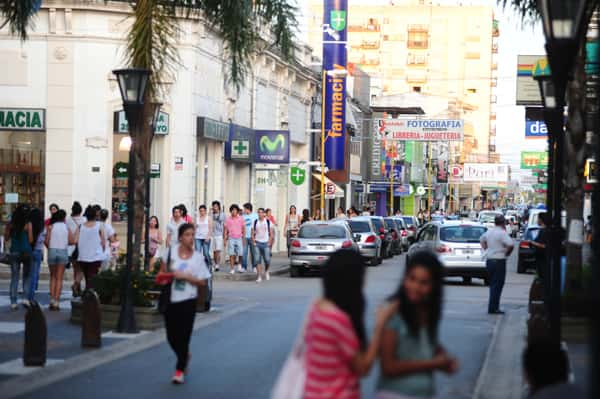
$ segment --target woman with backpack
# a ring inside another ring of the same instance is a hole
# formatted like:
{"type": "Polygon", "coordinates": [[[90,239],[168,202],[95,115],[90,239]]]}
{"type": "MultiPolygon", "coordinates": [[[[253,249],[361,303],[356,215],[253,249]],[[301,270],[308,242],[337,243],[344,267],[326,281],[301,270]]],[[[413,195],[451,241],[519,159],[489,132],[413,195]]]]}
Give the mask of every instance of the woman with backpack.
{"type": "Polygon", "coordinates": [[[29,215],[29,208],[25,205],[18,205],[12,215],[10,223],[6,227],[4,235],[6,242],[10,241],[10,246],[9,255],[11,267],[10,296],[11,310],[17,310],[18,286],[21,267],[23,267],[23,306],[28,307],[30,304],[29,300],[31,283],[32,248],[30,243],[33,241],[33,235],[32,226],[28,219],[29,215]]]}
{"type": "Polygon", "coordinates": [[[88,220],[78,228],[75,239],[78,249],[78,256],[77,260],[83,272],[85,279],[85,284],[86,288],[93,288],[92,278],[97,274],[105,255],[104,250],[106,246],[105,234],[100,222],[96,220],[96,211],[92,206],[88,206],[85,211],[84,217],[88,220]]]}
{"type": "Polygon", "coordinates": [[[46,234],[46,228],[44,222],[42,211],[38,208],[33,208],[30,213],[30,217],[29,217],[32,227],[32,233],[33,239],[31,244],[32,246],[32,265],[30,283],[30,294],[28,298],[30,301],[34,300],[38,286],[38,282],[41,265],[43,258],[43,250],[46,234]]]}
{"type": "MultiPolygon", "coordinates": [[[[68,247],[69,262],[73,267],[73,275],[72,296],[75,297],[81,296],[81,282],[83,278],[83,273],[77,260],[78,258],[78,249],[75,241],[75,244],[68,247]]],[[[74,238],[80,226],[87,220],[82,215],[83,209],[81,205],[78,201],[74,201],[71,210],[71,214],[67,220],[67,225],[74,238]]],[[[66,268],[68,268],[67,264],[66,268]]]]}
{"type": "Polygon", "coordinates": [[[68,262],[68,246],[74,242],[74,238],[66,223],[66,212],[61,209],[52,216],[45,242],[48,249],[48,264],[50,271],[50,299],[49,310],[54,311],[60,310],[59,307],[60,298],[62,290],[63,278],[66,265],[68,262]]]}

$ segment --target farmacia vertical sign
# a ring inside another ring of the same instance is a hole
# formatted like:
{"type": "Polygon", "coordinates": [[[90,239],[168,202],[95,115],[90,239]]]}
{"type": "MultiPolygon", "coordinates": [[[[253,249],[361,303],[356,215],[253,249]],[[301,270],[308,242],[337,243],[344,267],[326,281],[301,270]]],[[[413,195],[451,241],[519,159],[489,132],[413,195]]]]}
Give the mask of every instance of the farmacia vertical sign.
{"type": "Polygon", "coordinates": [[[325,147],[325,162],[329,170],[345,170],[345,141],[346,137],[345,114],[346,99],[347,37],[347,11],[348,7],[347,0],[324,0],[323,37],[323,68],[327,73],[325,80],[325,98],[323,102],[325,109],[324,127],[326,136],[325,147]]]}

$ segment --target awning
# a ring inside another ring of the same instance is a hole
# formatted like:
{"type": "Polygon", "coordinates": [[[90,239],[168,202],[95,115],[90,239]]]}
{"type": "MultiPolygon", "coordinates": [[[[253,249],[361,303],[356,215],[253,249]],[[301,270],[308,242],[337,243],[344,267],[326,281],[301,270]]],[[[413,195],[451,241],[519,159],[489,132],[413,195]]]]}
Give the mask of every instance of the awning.
{"type": "MultiPolygon", "coordinates": [[[[333,184],[335,187],[335,192],[334,197],[337,198],[343,198],[345,195],[345,191],[338,185],[326,176],[324,176],[325,180],[325,184],[333,184]]],[[[317,173],[312,174],[313,178],[314,178],[320,182],[321,182],[321,175],[317,173]]]]}

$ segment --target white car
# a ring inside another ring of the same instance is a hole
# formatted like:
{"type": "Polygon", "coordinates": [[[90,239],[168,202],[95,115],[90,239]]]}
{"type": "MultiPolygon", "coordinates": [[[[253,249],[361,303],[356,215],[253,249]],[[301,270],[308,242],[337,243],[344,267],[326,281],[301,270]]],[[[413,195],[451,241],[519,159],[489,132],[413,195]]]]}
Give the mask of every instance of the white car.
{"type": "MultiPolygon", "coordinates": [[[[504,216],[502,212],[498,211],[482,211],[479,213],[478,222],[480,223],[489,229],[495,226],[495,220],[496,216],[504,216]]],[[[508,234],[511,235],[512,231],[511,227],[507,224],[505,227],[508,234]]]]}

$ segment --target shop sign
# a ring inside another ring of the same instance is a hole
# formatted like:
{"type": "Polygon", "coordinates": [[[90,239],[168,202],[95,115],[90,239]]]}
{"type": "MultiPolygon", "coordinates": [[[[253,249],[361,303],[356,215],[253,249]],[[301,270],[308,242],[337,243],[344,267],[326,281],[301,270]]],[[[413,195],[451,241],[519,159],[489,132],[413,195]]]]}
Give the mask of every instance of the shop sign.
{"type": "MultiPolygon", "coordinates": [[[[121,110],[114,113],[114,124],[113,128],[115,133],[124,134],[129,134],[128,125],[128,120],[127,122],[125,111],[121,110]]],[[[156,135],[168,135],[169,131],[169,114],[165,112],[160,111],[154,133],[156,135]]]]}
{"type": "Polygon", "coordinates": [[[183,157],[175,157],[175,171],[182,171],[183,169],[183,157]]]}
{"type": "Polygon", "coordinates": [[[205,117],[197,117],[197,136],[218,141],[227,142],[229,139],[229,124],[205,117]]]}
{"type": "Polygon", "coordinates": [[[327,137],[325,144],[325,161],[330,170],[344,170],[346,166],[345,144],[346,140],[346,100],[347,46],[347,22],[348,0],[324,0],[323,26],[328,27],[323,32],[323,70],[330,72],[326,75],[324,85],[324,127],[327,137]]]}
{"type": "Polygon", "coordinates": [[[394,196],[399,197],[406,197],[410,196],[413,192],[413,187],[409,184],[401,184],[399,185],[394,187],[394,196]]]}
{"type": "Polygon", "coordinates": [[[291,182],[295,185],[301,185],[305,182],[306,176],[306,170],[302,168],[293,166],[290,169],[290,178],[291,182]]]}
{"type": "Polygon", "coordinates": [[[371,183],[373,184],[368,184],[368,192],[371,193],[378,193],[383,192],[383,193],[387,192],[390,186],[389,184],[379,183],[371,183]]]}
{"type": "Polygon", "coordinates": [[[506,164],[484,163],[465,163],[463,173],[464,173],[463,178],[465,182],[507,182],[509,175],[509,166],[506,164]]]}
{"type": "Polygon", "coordinates": [[[464,141],[464,121],[459,119],[377,119],[375,125],[377,130],[376,134],[380,135],[381,138],[404,141],[464,141]]]}
{"type": "Polygon", "coordinates": [[[542,105],[541,96],[538,83],[533,77],[540,75],[550,75],[549,66],[545,55],[518,55],[516,106],[517,105],[542,105]]]}
{"type": "Polygon", "coordinates": [[[161,167],[160,163],[151,163],[150,167],[150,171],[149,174],[150,178],[160,178],[161,167]]]}
{"type": "Polygon", "coordinates": [[[541,138],[546,139],[548,135],[548,130],[546,125],[544,121],[538,120],[525,120],[525,137],[528,139],[537,138],[541,138]]]}
{"type": "Polygon", "coordinates": [[[268,130],[255,130],[255,155],[254,160],[258,163],[266,163],[285,164],[289,163],[290,146],[289,139],[290,136],[289,131],[285,130],[274,131],[268,130]]]}
{"type": "Polygon", "coordinates": [[[3,201],[7,204],[17,204],[19,201],[19,194],[17,193],[7,193],[9,192],[5,193],[5,201],[3,201]]]}
{"type": "Polygon", "coordinates": [[[239,162],[252,162],[254,153],[254,130],[249,128],[233,124],[229,124],[229,141],[225,142],[225,159],[227,160],[239,162]]]}
{"type": "Polygon", "coordinates": [[[22,109],[16,108],[0,108],[0,130],[8,130],[13,131],[17,130],[24,131],[46,131],[45,118],[45,109],[30,109],[26,108],[22,109]]]}
{"type": "Polygon", "coordinates": [[[521,154],[521,166],[520,164],[521,169],[534,169],[547,168],[548,164],[548,152],[532,151],[522,151],[521,154]]]}
{"type": "Polygon", "coordinates": [[[359,193],[363,193],[364,191],[364,184],[360,183],[354,183],[353,185],[352,183],[353,190],[354,192],[359,193]]]}

